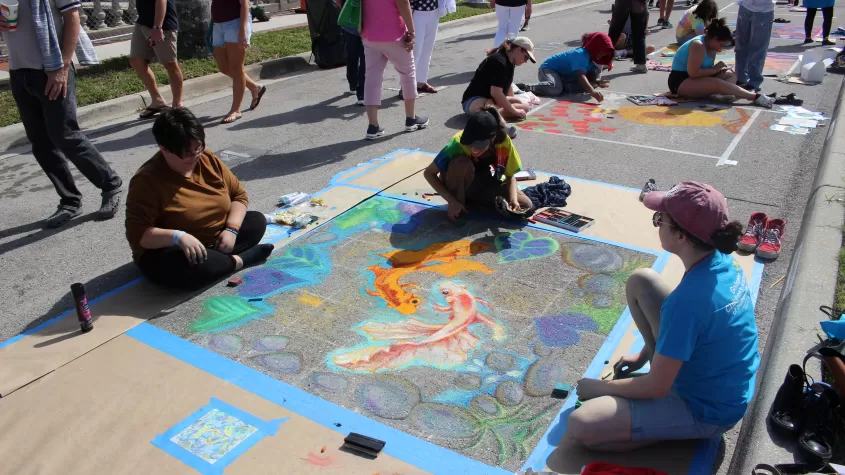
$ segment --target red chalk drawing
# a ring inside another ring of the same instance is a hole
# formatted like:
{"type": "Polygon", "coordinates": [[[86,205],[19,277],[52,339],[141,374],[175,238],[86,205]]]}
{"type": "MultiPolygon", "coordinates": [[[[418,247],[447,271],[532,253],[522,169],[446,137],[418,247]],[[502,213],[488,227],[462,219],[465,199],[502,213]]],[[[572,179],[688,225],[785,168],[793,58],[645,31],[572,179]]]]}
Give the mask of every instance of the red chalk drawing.
{"type": "Polygon", "coordinates": [[[599,130],[606,132],[615,132],[616,130],[615,128],[605,127],[600,127],[599,130]]]}
{"type": "Polygon", "coordinates": [[[547,129],[546,132],[556,134],[562,134],[562,131],[558,129],[547,129]]]}
{"type": "Polygon", "coordinates": [[[584,119],[585,121],[594,123],[603,121],[599,118],[589,117],[584,119]]]}
{"type": "Polygon", "coordinates": [[[307,458],[301,458],[304,460],[311,464],[311,465],[328,468],[344,468],[340,465],[333,465],[333,462],[329,456],[325,456],[316,454],[309,452],[307,458]]]}

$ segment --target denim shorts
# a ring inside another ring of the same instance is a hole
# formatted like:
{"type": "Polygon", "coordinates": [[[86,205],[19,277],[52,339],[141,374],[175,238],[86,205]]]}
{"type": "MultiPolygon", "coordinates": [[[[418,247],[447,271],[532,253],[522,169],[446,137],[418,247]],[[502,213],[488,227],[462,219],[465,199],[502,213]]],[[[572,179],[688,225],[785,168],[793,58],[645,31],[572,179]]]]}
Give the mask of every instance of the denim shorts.
{"type": "Polygon", "coordinates": [[[471,104],[475,101],[479,99],[487,99],[481,96],[474,96],[468,99],[462,104],[463,110],[466,114],[470,114],[469,109],[471,104]]]}
{"type": "Polygon", "coordinates": [[[709,439],[720,435],[731,429],[736,424],[726,425],[712,425],[697,420],[692,414],[686,401],[674,389],[665,397],[660,399],[642,400],[629,400],[631,412],[632,429],[632,441],[670,440],[709,439]]]}
{"type": "MultiPolygon", "coordinates": [[[[239,43],[240,21],[240,18],[223,23],[213,23],[212,40],[212,45],[215,47],[224,47],[225,43],[239,43]]],[[[248,45],[249,44],[252,32],[252,20],[251,16],[247,24],[246,37],[248,45]]]]}

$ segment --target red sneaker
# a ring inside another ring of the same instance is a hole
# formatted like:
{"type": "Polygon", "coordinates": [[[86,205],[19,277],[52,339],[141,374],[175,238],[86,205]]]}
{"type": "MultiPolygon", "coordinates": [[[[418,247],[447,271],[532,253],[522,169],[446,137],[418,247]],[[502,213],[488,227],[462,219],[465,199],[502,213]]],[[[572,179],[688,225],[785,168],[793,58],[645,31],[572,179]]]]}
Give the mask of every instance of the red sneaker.
{"type": "Polygon", "coordinates": [[[738,243],[738,249],[748,252],[754,252],[761,241],[763,237],[763,232],[766,226],[768,219],[767,214],[759,212],[751,215],[747,227],[745,234],[738,243]]]}
{"type": "Polygon", "coordinates": [[[756,252],[759,257],[767,259],[776,259],[779,255],[781,249],[782,239],[785,230],[786,222],[782,219],[776,218],[774,219],[769,219],[764,230],[762,239],[758,247],[756,252]]]}

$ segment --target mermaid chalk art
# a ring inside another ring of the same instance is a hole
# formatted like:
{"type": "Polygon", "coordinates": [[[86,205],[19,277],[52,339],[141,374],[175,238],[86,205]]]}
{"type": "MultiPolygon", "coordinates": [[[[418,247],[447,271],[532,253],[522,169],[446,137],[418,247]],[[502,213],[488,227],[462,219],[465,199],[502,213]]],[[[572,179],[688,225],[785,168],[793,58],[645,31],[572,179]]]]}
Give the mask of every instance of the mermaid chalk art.
{"type": "Polygon", "coordinates": [[[446,302],[447,306],[433,305],[434,310],[441,312],[449,312],[449,322],[441,324],[431,324],[413,318],[400,322],[369,322],[360,327],[372,340],[379,341],[393,340],[390,344],[365,347],[342,352],[331,358],[335,365],[354,371],[373,372],[383,369],[395,370],[412,365],[416,362],[444,367],[458,366],[467,361],[469,351],[475,348],[479,340],[469,329],[470,325],[477,323],[483,324],[492,330],[494,340],[500,341],[506,338],[504,327],[480,309],[479,304],[486,306],[492,313],[493,309],[492,305],[484,299],[473,296],[464,285],[449,281],[444,281],[438,285],[438,290],[446,302]]]}

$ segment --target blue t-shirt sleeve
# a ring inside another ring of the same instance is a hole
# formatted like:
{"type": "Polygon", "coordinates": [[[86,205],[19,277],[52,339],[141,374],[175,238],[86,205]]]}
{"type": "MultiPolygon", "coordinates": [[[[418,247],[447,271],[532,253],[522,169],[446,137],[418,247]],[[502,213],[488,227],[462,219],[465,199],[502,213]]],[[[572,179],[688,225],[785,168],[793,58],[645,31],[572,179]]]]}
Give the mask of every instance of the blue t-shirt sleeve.
{"type": "Polygon", "coordinates": [[[541,64],[541,68],[547,68],[555,70],[559,74],[563,76],[567,76],[572,74],[579,70],[587,72],[592,64],[589,54],[584,48],[579,48],[559,53],[549,58],[541,64]]]}
{"type": "Polygon", "coordinates": [[[673,304],[665,304],[661,310],[661,319],[658,339],[656,343],[656,352],[667,357],[683,361],[689,361],[698,338],[698,328],[697,323],[699,319],[692,315],[688,308],[684,310],[673,304]]]}

